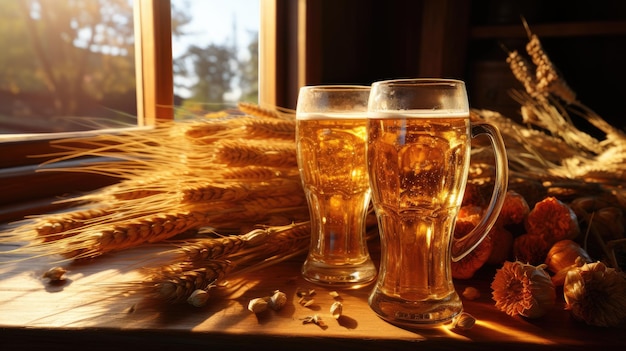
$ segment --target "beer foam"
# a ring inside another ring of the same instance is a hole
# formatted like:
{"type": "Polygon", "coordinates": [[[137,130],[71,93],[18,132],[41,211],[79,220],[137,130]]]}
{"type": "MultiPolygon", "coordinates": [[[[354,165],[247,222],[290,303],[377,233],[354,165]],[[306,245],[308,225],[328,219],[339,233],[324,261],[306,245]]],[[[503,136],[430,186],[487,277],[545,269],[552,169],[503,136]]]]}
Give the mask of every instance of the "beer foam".
{"type": "Polygon", "coordinates": [[[341,112],[319,113],[296,113],[296,120],[323,120],[346,119],[354,120],[357,119],[366,119],[368,116],[366,110],[361,112],[341,112]]]}
{"type": "Polygon", "coordinates": [[[377,119],[407,118],[469,118],[469,111],[451,110],[442,110],[421,109],[417,110],[402,110],[388,111],[380,112],[382,111],[372,112],[367,113],[368,118],[377,119]]]}

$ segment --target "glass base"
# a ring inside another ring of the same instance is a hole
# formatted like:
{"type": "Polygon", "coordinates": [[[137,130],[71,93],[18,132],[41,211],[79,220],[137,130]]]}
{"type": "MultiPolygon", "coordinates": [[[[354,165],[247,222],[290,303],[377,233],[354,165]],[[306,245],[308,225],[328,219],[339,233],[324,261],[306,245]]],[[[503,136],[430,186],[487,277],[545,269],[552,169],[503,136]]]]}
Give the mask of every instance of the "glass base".
{"type": "Polygon", "coordinates": [[[302,267],[301,273],[305,280],[323,286],[341,289],[356,289],[367,285],[373,282],[377,276],[377,269],[371,259],[360,264],[332,265],[324,263],[307,260],[302,267]]]}
{"type": "Polygon", "coordinates": [[[372,310],[383,319],[393,324],[405,327],[421,328],[436,327],[449,323],[463,311],[462,303],[457,293],[454,292],[444,299],[417,301],[406,300],[400,298],[387,296],[378,289],[375,289],[370,295],[368,302],[372,310]]]}

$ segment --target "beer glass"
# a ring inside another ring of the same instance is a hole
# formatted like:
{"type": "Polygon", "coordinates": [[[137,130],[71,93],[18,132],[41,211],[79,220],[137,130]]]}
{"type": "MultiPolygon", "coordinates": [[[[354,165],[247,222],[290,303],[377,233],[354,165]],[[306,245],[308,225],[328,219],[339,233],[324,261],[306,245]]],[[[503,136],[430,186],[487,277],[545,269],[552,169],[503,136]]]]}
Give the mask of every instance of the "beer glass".
{"type": "Polygon", "coordinates": [[[372,282],[376,276],[377,270],[371,259],[367,248],[365,219],[370,205],[371,194],[366,163],[366,146],[367,104],[370,88],[365,86],[308,86],[300,88],[296,111],[296,144],[298,165],[309,207],[312,232],[309,251],[301,270],[303,278],[316,284],[341,288],[356,288],[372,282]]]}
{"type": "Polygon", "coordinates": [[[391,323],[406,326],[436,326],[452,322],[462,311],[462,303],[454,288],[451,273],[451,262],[461,259],[477,246],[495,222],[503,203],[508,181],[506,150],[499,131],[489,124],[470,122],[469,105],[464,82],[457,80],[435,79],[405,79],[376,82],[372,85],[368,113],[368,168],[372,190],[372,200],[378,220],[381,245],[381,259],[377,282],[367,301],[371,308],[381,317],[391,323]],[[496,179],[490,203],[484,216],[474,230],[460,240],[453,237],[455,223],[462,201],[467,181],[470,158],[471,138],[480,134],[488,135],[495,152],[496,166],[496,179]]]}

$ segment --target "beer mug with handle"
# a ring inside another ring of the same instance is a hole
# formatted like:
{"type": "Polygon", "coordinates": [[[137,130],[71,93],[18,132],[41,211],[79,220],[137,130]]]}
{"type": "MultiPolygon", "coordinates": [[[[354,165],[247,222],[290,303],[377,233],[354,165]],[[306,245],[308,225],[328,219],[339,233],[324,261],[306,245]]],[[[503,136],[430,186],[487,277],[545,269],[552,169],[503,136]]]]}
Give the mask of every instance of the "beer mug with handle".
{"type": "Polygon", "coordinates": [[[369,306],[382,318],[394,324],[406,326],[436,326],[450,322],[462,312],[462,303],[453,285],[450,262],[460,260],[478,245],[495,222],[503,203],[508,181],[508,172],[505,146],[498,130],[489,124],[470,122],[469,104],[464,81],[444,79],[405,79],[375,82],[370,93],[368,113],[368,168],[372,190],[373,203],[378,220],[381,245],[381,260],[377,282],[369,297],[369,306]],[[488,136],[494,148],[496,158],[496,182],[491,199],[484,216],[472,232],[460,239],[453,237],[455,222],[462,202],[467,180],[470,161],[471,138],[482,133],[488,136]]]}
{"type": "Polygon", "coordinates": [[[296,143],[298,164],[304,190],[309,204],[311,227],[311,241],[308,255],[302,269],[302,275],[306,279],[317,284],[339,288],[358,288],[375,280],[377,270],[369,254],[366,239],[366,217],[371,201],[371,192],[368,177],[366,155],[367,104],[370,86],[307,86],[300,89],[296,112],[296,143]]]}

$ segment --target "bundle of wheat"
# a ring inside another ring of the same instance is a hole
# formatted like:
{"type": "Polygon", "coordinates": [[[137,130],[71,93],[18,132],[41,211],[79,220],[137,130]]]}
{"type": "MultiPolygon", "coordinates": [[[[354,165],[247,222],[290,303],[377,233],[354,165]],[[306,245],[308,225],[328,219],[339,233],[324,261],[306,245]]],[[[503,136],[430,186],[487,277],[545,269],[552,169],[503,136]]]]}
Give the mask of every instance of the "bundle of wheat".
{"type": "Polygon", "coordinates": [[[75,210],[60,214],[34,216],[4,235],[2,241],[29,242],[12,252],[60,255],[68,259],[90,258],[110,252],[169,239],[187,231],[210,227],[218,231],[239,233],[260,225],[284,225],[308,220],[308,211],[296,164],[294,139],[295,121],[292,114],[258,108],[248,104],[241,104],[241,109],[226,111],[201,119],[159,123],[154,129],[131,131],[58,141],[53,144],[61,150],[47,165],[52,166],[62,160],[87,156],[105,157],[102,161],[66,169],[50,167],[45,171],[93,172],[121,178],[120,182],[88,194],[61,201],[70,201],[77,205],[75,210]],[[252,115],[242,111],[259,114],[252,115]]]}
{"type": "MultiPolygon", "coordinates": [[[[537,37],[525,23],[529,38],[526,50],[531,62],[516,51],[509,52],[507,60],[513,74],[524,87],[524,91],[513,91],[512,95],[521,105],[522,122],[518,123],[495,111],[483,110],[472,110],[472,117],[477,120],[485,120],[497,126],[503,135],[509,160],[510,188],[524,194],[531,204],[547,196],[553,196],[572,204],[582,224],[587,224],[587,233],[594,236],[602,254],[613,266],[617,266],[616,252],[625,253],[626,243],[623,226],[615,234],[599,225],[601,220],[598,216],[594,222],[593,216],[604,211],[613,214],[612,222],[622,224],[626,207],[626,134],[610,125],[591,109],[576,99],[576,95],[550,60],[537,37]],[[573,116],[582,117],[606,136],[603,141],[576,126],[573,116]],[[591,197],[595,201],[581,201],[591,197]],[[580,206],[591,202],[593,206],[580,206]]],[[[482,166],[473,181],[489,183],[491,163],[488,150],[478,146],[472,161],[482,166]]],[[[584,245],[590,244],[584,236],[584,245]]]]}

